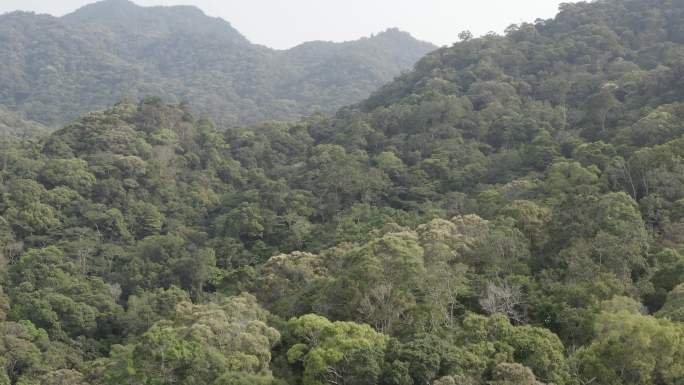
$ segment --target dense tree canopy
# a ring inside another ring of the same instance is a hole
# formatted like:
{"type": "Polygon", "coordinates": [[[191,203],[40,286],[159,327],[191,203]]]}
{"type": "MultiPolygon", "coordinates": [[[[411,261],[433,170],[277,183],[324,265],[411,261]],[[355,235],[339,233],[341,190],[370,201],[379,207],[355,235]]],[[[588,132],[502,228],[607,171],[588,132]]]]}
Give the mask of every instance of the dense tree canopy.
{"type": "MultiPolygon", "coordinates": [[[[339,107],[360,101],[381,85],[408,69],[425,54],[438,47],[415,39],[405,32],[391,29],[373,36],[345,43],[308,42],[288,50],[276,50],[251,43],[227,22],[204,14],[195,7],[140,7],[127,0],[102,0],[60,18],[21,12],[0,15],[0,62],[0,105],[29,119],[51,125],[63,124],[87,112],[104,108],[122,99],[158,95],[171,102],[187,102],[196,110],[226,124],[235,125],[274,119],[291,119],[318,112],[332,113],[339,107]]],[[[0,131],[4,126],[4,114],[0,109],[0,131]]]]}
{"type": "Polygon", "coordinates": [[[56,384],[371,385],[485,385],[680,384],[684,374],[684,129],[682,121],[684,58],[683,5],[667,0],[610,0],[563,5],[556,19],[511,26],[504,36],[464,37],[462,42],[427,55],[417,66],[364,101],[327,117],[317,115],[294,122],[269,122],[250,127],[227,127],[196,116],[188,105],[169,104],[158,98],[121,102],[108,109],[89,114],[48,135],[16,135],[9,130],[0,168],[0,385],[56,384]]]}

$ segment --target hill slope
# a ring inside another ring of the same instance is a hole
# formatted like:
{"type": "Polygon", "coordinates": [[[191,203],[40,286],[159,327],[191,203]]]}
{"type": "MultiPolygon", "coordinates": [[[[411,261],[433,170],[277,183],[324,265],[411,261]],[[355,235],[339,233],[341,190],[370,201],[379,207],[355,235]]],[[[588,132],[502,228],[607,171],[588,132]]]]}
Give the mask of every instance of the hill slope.
{"type": "Polygon", "coordinates": [[[252,44],[224,20],[208,17],[197,8],[184,6],[166,7],[140,7],[126,0],[105,0],[84,7],[61,18],[25,13],[13,13],[0,16],[0,103],[9,109],[23,113],[29,119],[49,124],[64,123],[83,113],[110,105],[126,97],[139,98],[156,94],[174,102],[190,101],[197,110],[227,124],[250,123],[271,119],[289,119],[318,111],[331,112],[341,106],[359,101],[375,89],[410,67],[424,54],[434,49],[433,45],[415,40],[408,34],[391,29],[374,37],[346,43],[313,43],[285,51],[278,51],[252,44]]]}
{"type": "Polygon", "coordinates": [[[10,147],[3,162],[0,213],[0,279],[0,356],[11,363],[0,370],[3,383],[80,384],[253,384],[484,385],[679,384],[684,376],[684,142],[682,3],[665,0],[611,0],[563,6],[556,19],[512,27],[505,35],[471,39],[428,55],[410,72],[379,90],[369,99],[327,118],[316,116],[294,123],[269,123],[250,128],[217,129],[208,120],[195,118],[186,107],[151,98],[92,113],[40,140],[10,147]]]}

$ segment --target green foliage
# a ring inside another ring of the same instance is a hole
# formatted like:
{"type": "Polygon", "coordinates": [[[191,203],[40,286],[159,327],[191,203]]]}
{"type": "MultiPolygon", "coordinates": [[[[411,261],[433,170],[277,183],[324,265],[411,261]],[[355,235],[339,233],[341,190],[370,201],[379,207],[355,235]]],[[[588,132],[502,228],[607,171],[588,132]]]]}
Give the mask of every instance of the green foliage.
{"type": "Polygon", "coordinates": [[[528,368],[519,364],[514,364],[502,363],[497,365],[494,371],[492,385],[544,385],[536,379],[534,373],[528,368]]]}
{"type": "Polygon", "coordinates": [[[79,159],[68,159],[62,160],[60,159],[47,163],[45,167],[41,172],[39,177],[42,183],[48,188],[53,188],[59,186],[64,186],[76,191],[83,195],[88,194],[96,181],[95,176],[87,170],[88,163],[79,159]]]}
{"type": "Polygon", "coordinates": [[[50,340],[45,330],[37,328],[29,321],[23,320],[17,323],[13,322],[0,322],[0,383],[5,384],[84,384],[84,377],[78,370],[83,365],[81,355],[71,347],[50,340]]]}
{"type": "Polygon", "coordinates": [[[29,320],[36,325],[49,331],[52,337],[60,339],[68,337],[103,337],[114,327],[122,311],[113,294],[109,285],[100,278],[94,277],[87,279],[85,274],[74,261],[70,261],[58,248],[52,246],[47,248],[30,250],[14,265],[9,269],[8,292],[13,304],[9,318],[17,320],[29,320]]]}
{"type": "Polygon", "coordinates": [[[296,252],[290,254],[273,256],[259,268],[255,290],[260,301],[275,313],[285,317],[290,317],[297,314],[303,314],[313,310],[313,302],[318,291],[329,279],[327,270],[323,259],[316,255],[308,253],[296,252]]]}
{"type": "Polygon", "coordinates": [[[488,375],[487,371],[492,370],[499,363],[516,362],[529,368],[540,378],[556,384],[572,384],[573,380],[570,374],[570,369],[564,355],[564,347],[558,337],[546,329],[530,326],[512,326],[503,316],[494,316],[490,318],[485,318],[481,316],[469,316],[464,320],[463,329],[458,339],[464,344],[463,353],[471,359],[477,358],[480,362],[474,365],[464,365],[456,368],[456,374],[463,376],[479,377],[488,375]]]}
{"type": "MultiPolygon", "coordinates": [[[[173,103],[189,99],[193,107],[221,122],[231,125],[276,119],[290,119],[320,111],[331,112],[342,106],[360,101],[375,89],[411,67],[421,56],[437,47],[417,40],[406,33],[391,29],[372,37],[345,43],[311,42],[286,50],[275,50],[251,43],[225,21],[207,16],[198,9],[190,7],[159,8],[138,6],[128,1],[110,1],[89,5],[61,18],[18,12],[2,15],[0,34],[10,38],[0,50],[0,56],[5,64],[0,72],[0,104],[30,119],[52,125],[66,123],[81,114],[108,106],[125,97],[142,98],[154,93],[173,103]]],[[[13,114],[0,111],[0,131],[7,124],[13,133],[17,127],[40,132],[41,125],[23,122],[13,114]]],[[[158,127],[153,134],[156,143],[165,143],[179,136],[168,127],[158,127]]]]}
{"type": "Polygon", "coordinates": [[[30,322],[16,323],[5,322],[0,325],[2,332],[2,339],[0,343],[0,354],[2,365],[6,383],[11,384],[10,380],[15,381],[21,377],[34,375],[40,371],[42,360],[41,351],[36,345],[39,339],[47,339],[46,333],[42,330],[36,329],[30,322]]]}
{"type": "Polygon", "coordinates": [[[126,313],[124,316],[124,321],[127,335],[140,335],[151,327],[155,322],[166,319],[171,319],[175,315],[176,307],[179,303],[191,301],[187,292],[174,286],[167,289],[159,288],[152,291],[143,292],[139,295],[133,295],[128,298],[126,313]]]}
{"type": "Polygon", "coordinates": [[[684,284],[681,284],[676,287],[668,294],[667,299],[665,303],[662,308],[658,311],[657,316],[663,318],[668,318],[674,321],[684,322],[684,284]]]}
{"type": "Polygon", "coordinates": [[[357,324],[350,322],[331,322],[323,317],[312,315],[307,315],[299,318],[293,318],[288,323],[288,344],[287,359],[291,363],[301,362],[303,369],[303,384],[308,385],[339,384],[375,384],[380,374],[380,369],[388,337],[374,331],[370,326],[357,324]]]}
{"type": "Polygon", "coordinates": [[[107,384],[133,383],[138,384],[164,384],[176,382],[187,384],[242,384],[251,380],[259,384],[271,384],[273,379],[269,369],[272,347],[281,339],[278,331],[265,325],[267,315],[258,305],[255,298],[249,295],[227,298],[220,303],[201,305],[195,305],[189,302],[181,302],[176,305],[174,313],[166,320],[158,322],[126,346],[117,345],[113,347],[110,357],[97,362],[91,370],[98,383],[107,384]]]}
{"type": "Polygon", "coordinates": [[[576,353],[573,359],[578,361],[580,374],[585,381],[594,378],[602,384],[622,384],[626,383],[643,384],[650,384],[656,381],[666,384],[677,384],[684,374],[682,345],[683,331],[681,325],[668,321],[622,311],[617,313],[605,313],[598,317],[596,328],[597,337],[592,344],[576,353]]]}
{"type": "Polygon", "coordinates": [[[196,295],[202,292],[202,288],[213,276],[213,271],[216,262],[214,253],[212,249],[197,249],[186,240],[178,236],[170,235],[159,235],[147,237],[136,244],[136,249],[127,262],[123,272],[122,281],[126,283],[124,288],[129,292],[139,289],[152,289],[156,287],[168,288],[174,285],[187,290],[196,295]]]}
{"type": "MultiPolygon", "coordinates": [[[[504,36],[464,37],[463,41],[435,52],[362,103],[342,109],[334,116],[317,115],[294,122],[272,122],[242,128],[195,118],[189,105],[165,104],[167,84],[157,83],[152,65],[145,86],[162,95],[94,112],[46,136],[4,135],[0,165],[0,384],[262,384],[477,385],[680,384],[682,376],[682,286],[684,282],[684,144],[682,127],[683,11],[681,3],[659,0],[614,0],[563,5],[557,18],[509,27],[504,36]]],[[[104,45],[123,56],[146,52],[175,52],[160,64],[170,79],[183,78],[171,91],[184,93],[186,82],[207,91],[204,96],[189,92],[190,103],[238,117],[222,100],[239,100],[240,116],[257,117],[272,98],[215,97],[226,70],[240,80],[256,70],[264,85],[244,92],[258,96],[272,78],[286,79],[284,53],[278,67],[250,67],[250,46],[240,39],[227,41],[225,23],[194,23],[204,17],[174,18],[181,8],[144,10],[122,1],[106,1],[56,21],[49,17],[19,14],[1,16],[12,40],[30,30],[37,48],[65,38],[61,31],[73,24],[76,35],[89,31],[81,57],[104,45]],[[240,75],[216,43],[245,48],[240,75]],[[54,41],[17,20],[42,20],[54,41]],[[158,31],[167,51],[149,41],[149,34],[158,31]],[[127,11],[102,18],[102,9],[127,11]],[[207,33],[195,49],[197,28],[207,33]],[[121,33],[133,44],[116,45],[121,33]],[[217,54],[208,61],[197,49],[217,54]],[[119,27],[133,21],[140,29],[119,27]],[[139,11],[152,18],[140,23],[139,11]],[[89,39],[106,39],[92,47],[89,39]]],[[[0,88],[23,94],[15,108],[58,109],[79,98],[62,97],[60,103],[36,105],[33,79],[39,79],[47,101],[56,89],[77,92],[58,74],[77,66],[55,59],[25,85],[0,88]]],[[[330,91],[328,61],[320,61],[321,71],[278,91],[304,88],[309,98],[328,103],[309,80],[330,91]]],[[[331,46],[323,43],[297,47],[304,69],[331,46]]],[[[110,87],[105,66],[96,86],[78,94],[100,106],[108,101],[92,96],[110,87]]],[[[346,94],[346,52],[330,57],[346,94]]],[[[395,32],[362,42],[375,50],[395,32]]],[[[296,105],[281,100],[284,116],[297,109],[296,105]]],[[[14,64],[0,68],[0,83],[19,77],[1,75],[14,64]]],[[[85,67],[80,74],[87,84],[92,74],[85,67]]],[[[55,55],[72,47],[55,44],[55,55]]],[[[115,83],[126,84],[126,70],[115,83]]]]}

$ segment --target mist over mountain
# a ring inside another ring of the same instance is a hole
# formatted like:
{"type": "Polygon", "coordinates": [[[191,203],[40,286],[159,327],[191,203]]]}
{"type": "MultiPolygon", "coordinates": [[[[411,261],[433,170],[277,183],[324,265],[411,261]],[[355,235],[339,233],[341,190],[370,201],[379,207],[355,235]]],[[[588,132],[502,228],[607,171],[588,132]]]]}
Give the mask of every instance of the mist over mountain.
{"type": "Polygon", "coordinates": [[[406,33],[391,29],[372,37],[345,43],[316,42],[281,51],[252,44],[224,20],[207,16],[199,9],[191,6],[141,7],[127,0],[104,0],[84,7],[60,18],[21,12],[0,15],[0,104],[33,120],[52,125],[66,122],[86,112],[102,108],[125,98],[138,99],[148,95],[160,96],[171,102],[189,101],[196,111],[207,114],[217,121],[231,125],[250,123],[272,119],[290,119],[317,112],[331,112],[342,106],[360,101],[376,88],[411,67],[421,56],[437,47],[416,40],[406,33]]]}

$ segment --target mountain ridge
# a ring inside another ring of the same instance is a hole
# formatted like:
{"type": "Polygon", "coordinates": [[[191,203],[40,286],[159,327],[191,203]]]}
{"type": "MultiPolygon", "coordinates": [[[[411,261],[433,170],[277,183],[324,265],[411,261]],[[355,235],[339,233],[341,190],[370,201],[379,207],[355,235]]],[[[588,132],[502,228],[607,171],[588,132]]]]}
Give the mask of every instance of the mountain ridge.
{"type": "Polygon", "coordinates": [[[7,63],[0,71],[0,104],[10,110],[21,113],[25,118],[52,125],[63,124],[86,112],[103,108],[129,96],[137,100],[154,94],[174,103],[192,99],[196,111],[228,125],[249,124],[272,119],[293,119],[320,111],[330,113],[342,106],[360,101],[378,87],[411,67],[417,60],[437,46],[416,40],[410,34],[391,29],[374,36],[344,43],[318,42],[298,46],[287,50],[276,50],[252,43],[224,19],[208,16],[195,6],[143,7],[126,0],[108,0],[88,5],[61,17],[28,13],[11,13],[0,16],[0,61],[7,63]]]}
{"type": "MultiPolygon", "coordinates": [[[[85,385],[207,384],[212,385],[588,385],[680,385],[684,374],[684,195],[684,2],[668,0],[604,0],[564,5],[556,18],[511,26],[505,34],[473,38],[433,52],[363,102],[342,108],[333,116],[312,116],[293,122],[268,122],[248,127],[223,127],[192,113],[187,104],[170,104],[157,97],[122,102],[86,115],[47,136],[0,143],[0,363],[0,384],[85,385]]],[[[11,113],[4,119],[0,108],[0,124],[21,125],[11,113]]],[[[338,64],[334,53],[322,66],[338,64]]]]}
{"type": "Polygon", "coordinates": [[[133,35],[146,32],[151,28],[163,27],[166,33],[182,32],[189,33],[201,33],[214,37],[220,37],[231,36],[236,42],[249,43],[248,39],[241,34],[227,21],[221,18],[209,16],[198,7],[189,5],[159,6],[140,6],[128,0],[104,0],[86,5],[66,15],[58,18],[72,25],[90,25],[100,26],[105,25],[117,31],[133,35]]]}

